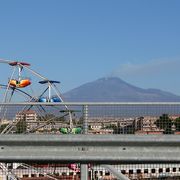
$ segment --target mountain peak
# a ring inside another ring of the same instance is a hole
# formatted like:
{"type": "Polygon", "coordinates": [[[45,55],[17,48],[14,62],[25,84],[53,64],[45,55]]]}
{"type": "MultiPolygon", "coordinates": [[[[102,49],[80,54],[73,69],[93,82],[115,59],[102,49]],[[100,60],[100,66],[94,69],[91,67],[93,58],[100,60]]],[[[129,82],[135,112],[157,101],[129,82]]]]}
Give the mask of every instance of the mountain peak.
{"type": "Polygon", "coordinates": [[[76,101],[83,102],[87,101],[92,102],[141,102],[155,102],[160,101],[158,102],[171,101],[180,101],[180,97],[170,93],[156,89],[145,89],[139,88],[130,84],[126,82],[120,78],[116,77],[104,77],[91,82],[87,83],[80,86],[64,94],[65,101],[76,101]]]}
{"type": "Polygon", "coordinates": [[[113,77],[115,76],[111,77],[105,77],[95,80],[98,81],[104,81],[102,82],[108,81],[121,82],[126,82],[124,81],[120,78],[118,77],[113,77]]]}

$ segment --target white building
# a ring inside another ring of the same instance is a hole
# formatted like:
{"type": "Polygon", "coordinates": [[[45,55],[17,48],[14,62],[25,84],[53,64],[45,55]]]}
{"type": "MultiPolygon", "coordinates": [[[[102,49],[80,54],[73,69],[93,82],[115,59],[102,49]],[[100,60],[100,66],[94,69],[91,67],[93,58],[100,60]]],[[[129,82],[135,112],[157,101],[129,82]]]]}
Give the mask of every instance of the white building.
{"type": "Polygon", "coordinates": [[[27,124],[27,129],[31,129],[34,124],[36,125],[37,121],[37,113],[35,111],[31,110],[26,110],[22,111],[16,114],[15,120],[16,122],[21,120],[25,120],[27,124]]]}

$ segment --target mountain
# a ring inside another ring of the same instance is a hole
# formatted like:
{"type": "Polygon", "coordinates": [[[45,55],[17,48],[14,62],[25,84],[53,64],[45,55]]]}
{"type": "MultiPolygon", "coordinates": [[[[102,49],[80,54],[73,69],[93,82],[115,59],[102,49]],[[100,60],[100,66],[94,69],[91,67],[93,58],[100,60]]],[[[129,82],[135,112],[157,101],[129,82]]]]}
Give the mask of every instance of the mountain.
{"type": "Polygon", "coordinates": [[[64,100],[67,102],[120,102],[175,102],[180,101],[180,96],[164,91],[156,89],[143,89],[132,85],[126,82],[119,78],[115,77],[110,77],[108,78],[102,78],[92,82],[87,83],[69,91],[63,94],[64,100]]]}

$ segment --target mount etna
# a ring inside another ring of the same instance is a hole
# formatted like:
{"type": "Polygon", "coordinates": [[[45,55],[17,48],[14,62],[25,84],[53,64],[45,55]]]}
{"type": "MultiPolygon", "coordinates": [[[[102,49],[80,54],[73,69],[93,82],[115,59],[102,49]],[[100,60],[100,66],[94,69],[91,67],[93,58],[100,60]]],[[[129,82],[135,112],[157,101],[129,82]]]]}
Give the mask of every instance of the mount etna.
{"type": "Polygon", "coordinates": [[[174,94],[169,92],[164,91],[157,89],[145,89],[137,87],[126,82],[119,78],[115,77],[110,77],[108,78],[102,78],[95,81],[84,84],[63,94],[64,100],[67,102],[176,102],[180,101],[180,96],[174,94]]]}

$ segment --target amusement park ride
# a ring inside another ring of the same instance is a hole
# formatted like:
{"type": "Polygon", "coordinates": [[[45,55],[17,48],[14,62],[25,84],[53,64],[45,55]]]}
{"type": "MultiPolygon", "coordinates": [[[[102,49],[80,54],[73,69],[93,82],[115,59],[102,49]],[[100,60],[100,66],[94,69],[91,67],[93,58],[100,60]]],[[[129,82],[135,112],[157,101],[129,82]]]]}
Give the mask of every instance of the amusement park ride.
{"type": "MultiPolygon", "coordinates": [[[[55,85],[60,83],[59,81],[51,80],[43,76],[30,68],[30,64],[26,62],[8,60],[0,59],[0,63],[4,63],[7,64],[13,68],[13,70],[7,84],[0,84],[0,88],[4,89],[5,91],[3,98],[2,103],[6,103],[11,102],[12,98],[15,93],[16,92],[21,94],[26,97],[27,101],[30,102],[38,102],[42,104],[45,103],[51,105],[51,103],[57,103],[64,102],[60,92],[57,87],[58,86],[55,85]],[[29,71],[31,73],[40,79],[39,84],[45,86],[45,90],[39,95],[38,96],[32,95],[28,92],[26,91],[26,87],[31,87],[32,83],[31,79],[23,76],[25,70],[29,71]],[[51,93],[53,92],[54,94],[51,93]]],[[[60,131],[64,134],[77,132],[78,134],[81,130],[79,128],[77,129],[73,127],[72,118],[72,114],[76,112],[75,110],[70,110],[68,106],[64,105],[65,110],[59,110],[60,113],[63,113],[69,116],[69,128],[61,128],[60,131]]],[[[41,109],[45,111],[45,110],[41,105],[40,107],[41,109]]],[[[32,108],[32,104],[28,109],[32,108]]],[[[0,113],[2,109],[2,107],[1,106],[0,109],[0,113]]]]}

